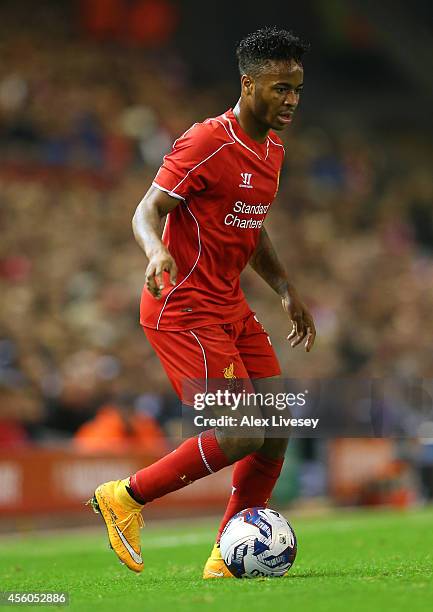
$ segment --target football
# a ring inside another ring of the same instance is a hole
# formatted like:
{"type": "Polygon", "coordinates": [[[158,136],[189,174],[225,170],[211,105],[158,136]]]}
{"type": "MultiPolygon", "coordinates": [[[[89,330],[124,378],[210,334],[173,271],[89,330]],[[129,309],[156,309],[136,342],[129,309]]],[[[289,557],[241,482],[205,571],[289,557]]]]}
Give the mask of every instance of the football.
{"type": "Polygon", "coordinates": [[[226,565],[232,574],[237,578],[272,577],[280,577],[285,575],[294,563],[297,551],[297,543],[295,533],[286,519],[279,512],[266,508],[254,507],[245,509],[233,516],[227,524],[221,536],[220,545],[220,551],[226,565]]]}

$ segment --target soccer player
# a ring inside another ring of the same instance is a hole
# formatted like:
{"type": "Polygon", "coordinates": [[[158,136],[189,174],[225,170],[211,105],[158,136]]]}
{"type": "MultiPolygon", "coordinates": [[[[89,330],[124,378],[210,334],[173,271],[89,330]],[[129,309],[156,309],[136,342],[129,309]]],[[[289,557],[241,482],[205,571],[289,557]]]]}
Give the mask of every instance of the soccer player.
{"type": "MultiPolygon", "coordinates": [[[[248,263],[279,296],[293,328],[288,338],[293,348],[304,341],[307,352],[312,348],[316,333],[312,317],[298,295],[276,254],[263,223],[277,191],[284,152],[282,142],[273,130],[280,131],[291,124],[303,87],[302,57],[307,46],[289,31],[266,27],[242,39],[237,49],[241,81],[241,94],[236,106],[221,115],[193,125],[174,143],[172,151],[165,157],[152,185],[138,206],[133,219],[134,236],[149,260],[141,302],[141,324],[148,339],[160,359],[175,390],[182,400],[182,382],[187,379],[217,379],[223,376],[257,381],[277,376],[282,372],[268,336],[249,307],[239,286],[239,275],[248,263]],[[161,219],[167,216],[162,238],[159,231],[161,219]]],[[[216,543],[204,569],[203,578],[230,577],[219,552],[218,539],[225,525],[232,516],[246,507],[266,505],[282,468],[287,439],[228,436],[224,430],[215,429],[186,440],[175,451],[127,478],[102,484],[96,490],[91,502],[95,510],[101,513],[107,527],[110,544],[122,562],[135,572],[143,570],[139,528],[143,525],[141,511],[145,504],[234,463],[232,494],[222,521],[216,543]]]]}

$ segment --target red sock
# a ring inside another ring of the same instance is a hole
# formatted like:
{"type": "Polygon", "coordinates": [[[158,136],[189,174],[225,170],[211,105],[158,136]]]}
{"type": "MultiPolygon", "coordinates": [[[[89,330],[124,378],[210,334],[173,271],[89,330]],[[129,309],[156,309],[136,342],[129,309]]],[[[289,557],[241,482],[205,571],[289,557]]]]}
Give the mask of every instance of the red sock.
{"type": "Polygon", "coordinates": [[[232,493],[227,506],[226,511],[219,528],[217,539],[219,541],[222,531],[229,520],[237,513],[248,507],[261,507],[266,506],[282,468],[284,458],[278,459],[272,459],[265,457],[258,452],[254,452],[236,463],[233,472],[232,489],[232,493]]]}
{"type": "Polygon", "coordinates": [[[221,449],[216,439],[215,430],[209,430],[204,432],[197,437],[191,438],[182,443],[177,449],[151,465],[139,471],[130,477],[130,486],[134,499],[142,503],[146,503],[184,487],[201,478],[215,472],[231,464],[221,449]]]}

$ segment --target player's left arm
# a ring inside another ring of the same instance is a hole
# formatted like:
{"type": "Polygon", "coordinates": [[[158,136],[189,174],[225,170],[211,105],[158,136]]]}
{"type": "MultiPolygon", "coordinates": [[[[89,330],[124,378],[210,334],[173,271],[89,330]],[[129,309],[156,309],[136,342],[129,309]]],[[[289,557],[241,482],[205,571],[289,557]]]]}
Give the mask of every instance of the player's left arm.
{"type": "Polygon", "coordinates": [[[294,286],[289,282],[287,274],[283,266],[279,260],[266,229],[262,226],[256,248],[250,259],[250,265],[281,298],[283,308],[292,322],[293,327],[291,332],[288,337],[292,347],[297,347],[305,338],[305,348],[308,353],[314,344],[316,333],[313,317],[300,299],[294,286]]]}

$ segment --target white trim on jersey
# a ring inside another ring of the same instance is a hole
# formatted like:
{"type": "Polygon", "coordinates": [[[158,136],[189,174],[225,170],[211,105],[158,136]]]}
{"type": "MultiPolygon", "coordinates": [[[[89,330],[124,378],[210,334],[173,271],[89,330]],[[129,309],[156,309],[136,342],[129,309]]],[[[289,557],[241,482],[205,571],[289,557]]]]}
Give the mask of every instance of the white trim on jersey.
{"type": "Polygon", "coordinates": [[[207,393],[208,389],[208,371],[206,355],[204,348],[196,334],[191,330],[189,330],[198,343],[202,351],[204,363],[205,377],[205,393],[207,393]]]}
{"type": "MultiPolygon", "coordinates": [[[[166,192],[173,197],[186,201],[184,197],[179,194],[175,193],[175,190],[179,188],[179,187],[188,176],[192,172],[199,166],[207,161],[217,153],[225,146],[229,144],[235,144],[235,140],[230,140],[230,142],[226,142],[210,155],[198,163],[197,165],[190,169],[180,182],[171,190],[168,190],[159,185],[155,181],[151,184],[165,192],[166,192]]],[[[173,143],[172,151],[173,151],[177,142],[182,138],[198,124],[200,123],[196,122],[177,139],[173,143]]],[[[230,139],[231,137],[229,133],[222,122],[216,119],[224,128],[230,139]]],[[[203,123],[211,122],[214,118],[208,118],[203,123]]],[[[164,159],[168,156],[164,156],[164,159]]]]}
{"type": "Polygon", "coordinates": [[[231,133],[233,138],[240,144],[252,153],[261,161],[263,161],[261,157],[253,150],[246,145],[243,141],[238,138],[234,132],[230,119],[227,117],[225,113],[224,112],[223,116],[228,122],[230,130],[231,133]]]}
{"type": "Polygon", "coordinates": [[[201,249],[200,228],[198,222],[196,218],[189,208],[187,203],[185,201],[185,206],[189,213],[193,218],[197,226],[198,250],[198,254],[196,259],[190,271],[180,283],[174,286],[172,290],[168,293],[157,320],[156,328],[158,331],[161,317],[165,308],[167,304],[168,300],[175,290],[179,288],[189,277],[191,275],[197,264],[201,255],[202,247],[201,249]]]}
{"type": "Polygon", "coordinates": [[[187,173],[181,181],[173,188],[172,193],[174,193],[187,178],[191,172],[192,172],[201,165],[207,161],[217,153],[223,148],[228,145],[235,144],[234,142],[226,142],[210,155],[200,162],[190,170],[187,173]]]}
{"type": "Polygon", "coordinates": [[[177,142],[182,138],[191,130],[197,125],[200,123],[198,122],[196,122],[189,128],[180,136],[175,140],[172,146],[172,150],[175,147],[177,142]]]}
{"type": "Polygon", "coordinates": [[[266,142],[267,146],[265,160],[268,158],[269,150],[269,137],[267,137],[267,141],[266,142]]]}
{"type": "Polygon", "coordinates": [[[272,139],[269,135],[268,138],[275,146],[277,146],[282,147],[284,150],[284,146],[282,144],[278,143],[277,143],[274,141],[272,139]]]}
{"type": "Polygon", "coordinates": [[[161,186],[157,183],[154,180],[151,185],[164,192],[165,192],[172,197],[180,200],[185,201],[185,199],[184,197],[169,190],[161,186]]]}
{"type": "MultiPolygon", "coordinates": [[[[232,137],[228,131],[227,128],[222,121],[221,122],[218,118],[214,118],[214,120],[218,122],[224,129],[230,138],[232,138],[232,137]]],[[[233,143],[234,145],[234,142],[233,143]]]]}
{"type": "MultiPolygon", "coordinates": [[[[177,142],[182,138],[191,130],[197,125],[198,125],[198,122],[196,122],[182,134],[174,141],[172,147],[172,151],[170,152],[173,152],[177,142]]],[[[165,160],[168,154],[165,154],[163,158],[163,164],[165,160]]]]}

